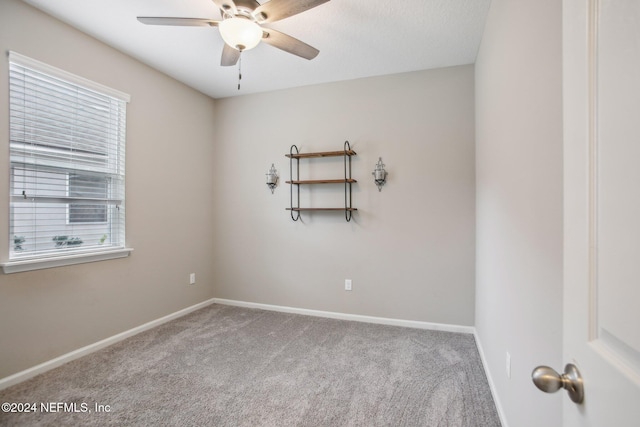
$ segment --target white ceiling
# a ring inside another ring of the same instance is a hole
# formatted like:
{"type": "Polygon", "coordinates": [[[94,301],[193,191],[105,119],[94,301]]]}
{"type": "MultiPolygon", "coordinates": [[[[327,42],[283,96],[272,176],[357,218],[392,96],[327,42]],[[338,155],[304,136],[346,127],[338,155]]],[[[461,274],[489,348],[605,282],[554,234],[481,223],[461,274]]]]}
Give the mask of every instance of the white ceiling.
{"type": "Polygon", "coordinates": [[[183,17],[220,19],[220,12],[211,0],[23,0],[28,3],[212,97],[220,98],[320,83],[474,63],[481,39],[490,0],[333,0],[297,15],[265,25],[299,39],[320,50],[320,54],[310,62],[263,43],[242,54],[242,88],[237,90],[238,68],[219,66],[223,42],[216,27],[147,26],[137,21],[136,16],[183,17]]]}

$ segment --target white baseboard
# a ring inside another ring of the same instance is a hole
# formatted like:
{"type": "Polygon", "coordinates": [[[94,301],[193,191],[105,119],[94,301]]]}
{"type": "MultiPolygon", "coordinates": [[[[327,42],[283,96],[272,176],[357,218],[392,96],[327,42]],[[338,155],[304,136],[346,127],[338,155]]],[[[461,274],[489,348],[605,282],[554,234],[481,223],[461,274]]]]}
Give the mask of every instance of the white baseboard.
{"type": "Polygon", "coordinates": [[[488,365],[482,345],[476,330],[474,333],[475,342],[480,356],[491,392],[501,423],[502,427],[508,427],[507,421],[493,380],[489,370],[488,365]]]}
{"type": "Polygon", "coordinates": [[[152,321],[102,340],[65,354],[53,359],[7,377],[0,379],[0,390],[4,389],[69,362],[123,340],[139,333],[150,329],[172,320],[183,316],[199,309],[214,303],[216,299],[210,299],[186,308],[152,321]]]}
{"type": "Polygon", "coordinates": [[[446,324],[378,317],[360,315],[307,309],[240,301],[216,298],[212,300],[218,304],[261,309],[265,310],[329,318],[362,322],[423,329],[474,334],[476,329],[471,326],[466,326],[446,324]]]}

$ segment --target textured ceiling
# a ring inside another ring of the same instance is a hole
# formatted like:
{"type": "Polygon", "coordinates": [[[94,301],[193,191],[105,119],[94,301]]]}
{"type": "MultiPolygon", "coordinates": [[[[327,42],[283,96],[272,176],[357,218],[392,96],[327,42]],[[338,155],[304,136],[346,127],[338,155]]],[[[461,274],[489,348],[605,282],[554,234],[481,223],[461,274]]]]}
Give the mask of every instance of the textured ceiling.
{"type": "Polygon", "coordinates": [[[278,30],[301,40],[320,50],[320,54],[310,62],[263,43],[242,54],[242,88],[237,90],[238,68],[219,66],[223,42],[216,27],[147,26],[138,22],[136,16],[160,16],[220,19],[220,12],[211,0],[23,0],[28,3],[212,97],[220,98],[314,84],[457,65],[475,63],[490,0],[332,0],[305,12],[264,26],[278,30]]]}

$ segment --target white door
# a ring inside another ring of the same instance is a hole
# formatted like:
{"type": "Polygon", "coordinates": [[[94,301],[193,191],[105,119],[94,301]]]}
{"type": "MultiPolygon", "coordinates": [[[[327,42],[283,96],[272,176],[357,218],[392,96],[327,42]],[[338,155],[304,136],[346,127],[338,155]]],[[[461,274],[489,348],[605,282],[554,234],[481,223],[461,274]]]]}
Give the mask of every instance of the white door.
{"type": "Polygon", "coordinates": [[[564,359],[578,367],[584,382],[584,402],[578,405],[564,395],[564,427],[591,426],[640,426],[640,0],[564,0],[563,4],[564,157],[564,240],[564,359]]]}

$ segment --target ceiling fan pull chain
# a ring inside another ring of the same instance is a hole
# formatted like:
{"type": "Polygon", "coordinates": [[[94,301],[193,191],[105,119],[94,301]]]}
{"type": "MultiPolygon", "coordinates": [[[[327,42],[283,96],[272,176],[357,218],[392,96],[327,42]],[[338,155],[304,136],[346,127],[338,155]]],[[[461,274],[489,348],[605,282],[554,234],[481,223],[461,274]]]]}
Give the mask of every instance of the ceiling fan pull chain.
{"type": "Polygon", "coordinates": [[[240,53],[238,63],[238,89],[239,91],[241,87],[240,82],[242,78],[241,69],[242,56],[242,52],[240,49],[240,53]]]}

